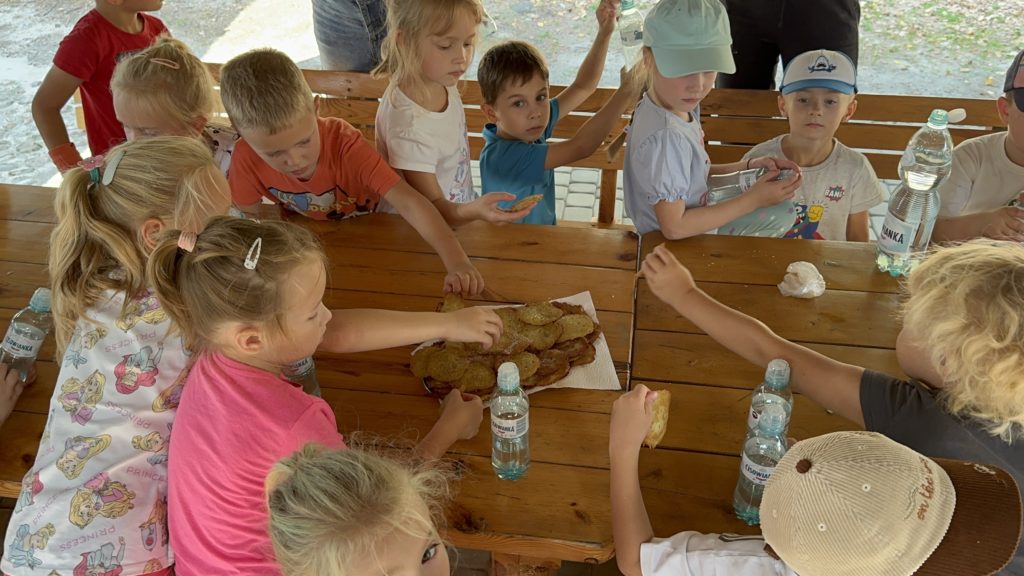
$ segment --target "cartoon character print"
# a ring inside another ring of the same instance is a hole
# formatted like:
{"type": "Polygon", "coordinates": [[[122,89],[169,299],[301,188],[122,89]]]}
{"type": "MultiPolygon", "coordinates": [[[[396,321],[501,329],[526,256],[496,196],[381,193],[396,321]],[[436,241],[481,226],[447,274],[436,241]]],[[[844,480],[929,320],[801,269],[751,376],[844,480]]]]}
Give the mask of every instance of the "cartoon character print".
{"type": "Polygon", "coordinates": [[[77,368],[86,363],[88,359],[83,355],[83,351],[92,349],[101,340],[107,335],[107,330],[102,327],[96,327],[95,329],[83,332],[79,329],[76,329],[72,336],[63,360],[63,364],[65,367],[70,365],[77,368]]]}
{"type": "Polygon", "coordinates": [[[29,524],[22,524],[17,528],[14,538],[8,546],[7,559],[15,567],[27,566],[30,570],[41,564],[41,560],[35,558],[35,550],[41,550],[45,548],[50,540],[56,533],[53,523],[48,523],[34,533],[30,532],[29,524]]]}
{"type": "Polygon", "coordinates": [[[131,443],[134,448],[141,451],[152,452],[151,456],[147,457],[147,461],[154,466],[166,463],[169,441],[171,425],[168,423],[168,432],[166,436],[161,435],[158,431],[153,431],[145,435],[137,435],[133,437],[131,443]]]}
{"type": "Polygon", "coordinates": [[[816,239],[821,240],[825,239],[817,231],[819,225],[825,211],[825,206],[818,204],[809,206],[802,204],[797,204],[797,218],[792,228],[784,234],[784,238],[816,239]]]}
{"type": "Polygon", "coordinates": [[[72,498],[69,513],[69,522],[80,528],[86,528],[98,515],[111,519],[121,517],[134,507],[135,494],[123,482],[111,480],[106,473],[99,473],[78,489],[72,498]]]}
{"type": "Polygon", "coordinates": [[[452,186],[448,194],[448,200],[452,202],[461,203],[468,202],[474,199],[473,188],[470,173],[470,159],[468,153],[468,148],[465,144],[459,147],[459,158],[452,186]]]}
{"type": "Polygon", "coordinates": [[[158,497],[150,514],[147,520],[139,526],[141,533],[142,544],[147,551],[152,551],[159,539],[162,546],[166,547],[168,543],[168,535],[166,527],[167,512],[166,497],[158,493],[158,497]]]}
{"type": "Polygon", "coordinates": [[[99,370],[95,370],[82,381],[72,377],[65,381],[61,386],[59,401],[62,408],[69,413],[72,421],[83,426],[90,422],[96,407],[103,396],[105,384],[105,377],[99,370]]]}
{"type": "Polygon", "coordinates": [[[126,302],[120,318],[116,322],[117,328],[127,332],[136,326],[140,321],[148,324],[155,325],[165,321],[167,317],[152,291],[146,289],[136,298],[126,302]]]}
{"type": "Polygon", "coordinates": [[[155,398],[152,404],[152,410],[155,412],[162,412],[170,410],[176,410],[180,402],[184,387],[184,383],[187,378],[189,370],[187,368],[182,370],[174,384],[163,391],[155,398]]]}
{"type": "Polygon", "coordinates": [[[148,561],[145,565],[143,569],[143,574],[148,574],[162,570],[163,566],[159,559],[153,558],[148,561]]]}
{"type": "Polygon", "coordinates": [[[56,467],[70,480],[78,477],[88,461],[106,449],[111,444],[111,435],[104,434],[96,437],[76,436],[65,440],[65,449],[62,455],[56,460],[56,467]]]}
{"type": "Polygon", "coordinates": [[[15,505],[14,512],[16,515],[29,506],[33,505],[35,501],[35,496],[42,492],[44,487],[39,478],[39,472],[26,475],[23,479],[21,491],[15,505]]]}
{"type": "Polygon", "coordinates": [[[137,352],[123,356],[121,361],[114,367],[115,381],[115,386],[118,392],[126,395],[135,392],[139,386],[151,387],[155,383],[157,375],[159,374],[158,365],[163,353],[163,344],[159,343],[156,354],[154,354],[152,346],[145,345],[137,352]]]}
{"type": "Polygon", "coordinates": [[[267,190],[287,208],[293,211],[306,214],[313,218],[320,219],[315,213],[323,213],[328,220],[338,220],[374,212],[377,208],[378,200],[372,196],[366,195],[359,197],[354,197],[336,187],[319,194],[309,193],[290,193],[272,187],[267,190]]]}
{"type": "Polygon", "coordinates": [[[73,576],[119,576],[123,570],[121,564],[124,558],[126,545],[124,537],[118,537],[119,549],[115,556],[114,551],[114,545],[109,542],[103,544],[99,549],[81,554],[81,561],[73,568],[73,576]]]}

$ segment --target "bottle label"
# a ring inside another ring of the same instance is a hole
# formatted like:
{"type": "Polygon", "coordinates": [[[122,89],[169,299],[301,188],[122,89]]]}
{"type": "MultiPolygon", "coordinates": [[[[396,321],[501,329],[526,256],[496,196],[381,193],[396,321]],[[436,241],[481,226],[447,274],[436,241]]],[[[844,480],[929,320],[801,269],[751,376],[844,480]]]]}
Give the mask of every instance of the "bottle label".
{"type": "Polygon", "coordinates": [[[916,228],[916,225],[902,221],[891,213],[887,213],[880,233],[878,239],[878,246],[884,251],[891,254],[905,254],[910,252],[916,228]]]}
{"type": "Polygon", "coordinates": [[[774,394],[760,393],[752,399],[751,405],[748,417],[748,430],[753,430],[757,428],[758,421],[764,406],[768,404],[779,404],[785,406],[788,415],[790,408],[789,403],[780,396],[774,394]]]}
{"type": "Polygon", "coordinates": [[[743,453],[741,457],[741,472],[744,477],[752,483],[756,485],[763,486],[767,483],[774,470],[775,466],[764,466],[757,464],[750,460],[746,453],[743,453]]]}
{"type": "Polygon", "coordinates": [[[284,371],[287,376],[295,376],[300,375],[314,368],[313,357],[307,357],[286,367],[284,371]]]}
{"type": "Polygon", "coordinates": [[[763,172],[761,169],[754,168],[756,169],[744,170],[739,172],[739,189],[744,192],[752,187],[763,172]]]}
{"type": "Polygon", "coordinates": [[[3,341],[3,348],[12,355],[18,357],[36,357],[43,343],[43,339],[37,340],[32,339],[16,334],[12,327],[7,333],[3,341]]]}
{"type": "Polygon", "coordinates": [[[529,427],[529,416],[526,414],[514,420],[504,419],[492,416],[491,421],[491,425],[492,435],[498,438],[507,439],[517,439],[527,434],[529,427]]]}

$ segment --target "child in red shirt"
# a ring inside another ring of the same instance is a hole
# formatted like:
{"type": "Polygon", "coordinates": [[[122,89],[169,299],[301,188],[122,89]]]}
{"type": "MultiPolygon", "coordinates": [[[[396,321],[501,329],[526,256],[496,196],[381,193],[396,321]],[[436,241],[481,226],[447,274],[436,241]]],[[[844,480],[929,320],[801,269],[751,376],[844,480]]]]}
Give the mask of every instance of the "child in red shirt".
{"type": "Polygon", "coordinates": [[[161,9],[162,0],[96,0],[96,7],[80,19],[70,33],[62,40],[53,60],[53,64],[36,93],[32,105],[33,118],[54,163],[62,173],[81,161],[81,156],[70,139],[60,111],[77,89],[81,90],[89,148],[93,155],[103,154],[111,147],[126,140],[124,130],[116,118],[109,86],[115,65],[127,54],[148,47],[156,37],[169,31],[158,18],[142,13],[161,9]]]}

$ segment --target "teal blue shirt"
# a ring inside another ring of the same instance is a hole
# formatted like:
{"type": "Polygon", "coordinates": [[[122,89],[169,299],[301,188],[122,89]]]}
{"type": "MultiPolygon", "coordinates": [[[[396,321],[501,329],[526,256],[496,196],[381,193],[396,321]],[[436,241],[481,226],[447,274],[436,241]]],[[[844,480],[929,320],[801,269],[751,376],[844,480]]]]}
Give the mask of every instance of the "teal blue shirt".
{"type": "MultiPolygon", "coordinates": [[[[488,123],[483,130],[485,145],[480,155],[481,189],[484,194],[491,192],[506,192],[514,194],[518,201],[529,196],[540,194],[544,197],[525,218],[517,223],[552,225],[556,223],[554,171],[545,169],[548,146],[546,141],[551,135],[559,116],[558,99],[550,99],[550,119],[541,137],[535,143],[500,138],[497,134],[497,126],[488,123]]],[[[500,204],[506,208],[511,206],[515,201],[500,204]]]]}

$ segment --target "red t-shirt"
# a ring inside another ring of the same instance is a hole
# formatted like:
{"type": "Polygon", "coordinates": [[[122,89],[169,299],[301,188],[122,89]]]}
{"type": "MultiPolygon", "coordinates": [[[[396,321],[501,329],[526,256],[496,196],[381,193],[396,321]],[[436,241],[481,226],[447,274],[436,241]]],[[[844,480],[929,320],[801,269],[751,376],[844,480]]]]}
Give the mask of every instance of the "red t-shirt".
{"type": "Polygon", "coordinates": [[[57,68],[83,81],[80,87],[90,152],[95,155],[104,153],[111,147],[126,140],[122,125],[116,120],[110,88],[111,77],[117,62],[124,57],[150,46],[156,37],[168,31],[162,21],[155,17],[140,13],[144,26],[139,34],[131,34],[120,30],[94,9],[90,11],[78,21],[70,33],[62,40],[52,62],[57,68]]]}
{"type": "Polygon", "coordinates": [[[238,141],[235,147],[228,176],[234,202],[240,206],[251,206],[265,197],[292,210],[317,220],[338,220],[375,211],[383,195],[400,181],[400,177],[352,125],[339,118],[317,118],[321,146],[320,156],[314,175],[307,181],[302,181],[289,174],[277,171],[260,158],[244,139],[238,141]]]}

